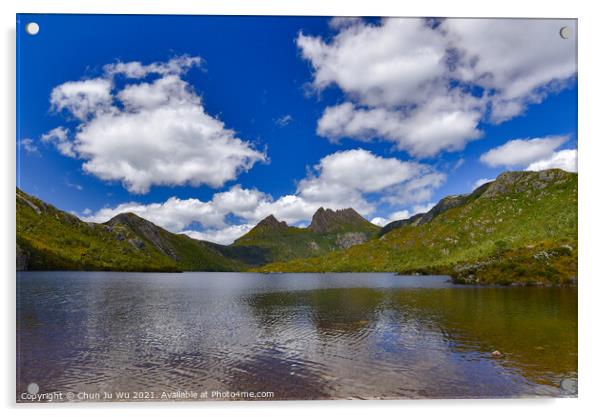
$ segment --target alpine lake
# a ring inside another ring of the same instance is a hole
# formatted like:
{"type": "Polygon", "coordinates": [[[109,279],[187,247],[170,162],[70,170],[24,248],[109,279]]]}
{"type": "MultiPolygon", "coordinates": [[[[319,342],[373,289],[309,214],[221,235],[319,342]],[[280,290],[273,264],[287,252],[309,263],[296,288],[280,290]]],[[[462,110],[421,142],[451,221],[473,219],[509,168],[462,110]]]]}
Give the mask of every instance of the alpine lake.
{"type": "Polygon", "coordinates": [[[293,274],[212,273],[17,272],[17,402],[46,401],[138,401],[259,399],[263,400],[453,398],[576,397],[577,393],[577,288],[548,287],[505,287],[453,285],[445,276],[399,276],[387,273],[293,274]],[[32,386],[38,388],[37,397],[32,394],[32,386]]]}

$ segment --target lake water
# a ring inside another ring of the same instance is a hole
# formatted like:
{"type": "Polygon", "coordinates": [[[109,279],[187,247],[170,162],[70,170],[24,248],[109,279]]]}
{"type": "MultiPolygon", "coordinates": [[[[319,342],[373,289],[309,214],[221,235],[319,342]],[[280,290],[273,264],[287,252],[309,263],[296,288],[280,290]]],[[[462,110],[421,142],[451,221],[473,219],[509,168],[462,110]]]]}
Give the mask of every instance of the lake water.
{"type": "Polygon", "coordinates": [[[224,392],[273,392],[273,399],[420,398],[460,398],[538,396],[573,396],[577,372],[577,292],[575,288],[469,287],[449,284],[446,277],[408,277],[389,274],[301,274],[187,273],[180,274],[93,272],[19,272],[17,307],[17,401],[33,382],[39,386],[39,394],[52,392],[93,394],[78,400],[103,400],[105,393],[130,395],[130,400],[153,399],[190,392],[224,397],[224,392]],[[503,356],[491,356],[497,349],[503,356]]]}

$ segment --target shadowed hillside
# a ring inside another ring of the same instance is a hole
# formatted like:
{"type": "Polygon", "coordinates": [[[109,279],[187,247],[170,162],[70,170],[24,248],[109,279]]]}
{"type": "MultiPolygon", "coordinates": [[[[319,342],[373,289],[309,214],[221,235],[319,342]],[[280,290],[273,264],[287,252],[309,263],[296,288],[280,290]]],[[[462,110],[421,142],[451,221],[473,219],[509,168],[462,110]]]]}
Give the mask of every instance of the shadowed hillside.
{"type": "Polygon", "coordinates": [[[109,270],[132,271],[174,271],[187,270],[230,271],[247,269],[249,265],[233,257],[226,257],[211,244],[192,239],[187,236],[171,233],[131,213],[120,214],[103,224],[89,223],[83,221],[17,189],[17,269],[42,270],[109,270]]]}

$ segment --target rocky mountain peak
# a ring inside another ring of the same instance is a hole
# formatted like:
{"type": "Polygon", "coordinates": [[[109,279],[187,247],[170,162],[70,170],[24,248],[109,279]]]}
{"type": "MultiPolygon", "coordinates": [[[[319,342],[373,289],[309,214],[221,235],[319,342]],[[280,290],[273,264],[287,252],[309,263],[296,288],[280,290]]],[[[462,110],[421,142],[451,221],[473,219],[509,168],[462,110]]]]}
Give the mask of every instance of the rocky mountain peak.
{"type": "Polygon", "coordinates": [[[104,224],[112,231],[120,235],[120,229],[124,226],[131,231],[139,238],[134,239],[129,242],[138,247],[143,247],[144,243],[140,238],[147,240],[161,252],[173,259],[177,260],[176,250],[166,237],[169,232],[149,221],[131,212],[126,212],[117,215],[104,224]]]}
{"type": "Polygon", "coordinates": [[[258,223],[253,229],[260,229],[265,231],[268,230],[270,231],[275,230],[284,230],[288,228],[288,224],[284,221],[280,221],[273,215],[269,215],[258,223]]]}
{"type": "Polygon", "coordinates": [[[104,224],[111,226],[120,225],[125,225],[133,227],[134,226],[147,225],[151,225],[156,228],[157,226],[145,219],[133,213],[129,212],[124,212],[126,213],[121,213],[116,215],[104,224]]]}
{"type": "Polygon", "coordinates": [[[315,232],[322,233],[335,231],[346,226],[370,223],[352,208],[348,208],[339,210],[325,209],[321,206],[313,216],[311,223],[308,229],[315,232]]]}
{"type": "Polygon", "coordinates": [[[528,190],[540,190],[552,184],[559,184],[569,180],[572,176],[577,175],[558,169],[550,169],[539,171],[525,171],[505,172],[500,174],[494,181],[484,185],[476,191],[482,191],[482,197],[492,197],[513,192],[524,192],[528,190]]]}

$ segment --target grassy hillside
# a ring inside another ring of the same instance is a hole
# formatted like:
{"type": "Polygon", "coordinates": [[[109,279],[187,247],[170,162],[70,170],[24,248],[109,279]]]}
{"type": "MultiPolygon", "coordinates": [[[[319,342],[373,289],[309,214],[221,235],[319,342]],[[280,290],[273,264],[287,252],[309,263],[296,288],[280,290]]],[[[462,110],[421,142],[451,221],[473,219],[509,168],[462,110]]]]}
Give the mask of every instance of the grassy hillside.
{"type": "Polygon", "coordinates": [[[249,266],[238,260],[228,258],[210,245],[190,238],[186,236],[173,234],[151,223],[132,214],[121,214],[105,224],[87,223],[17,189],[17,269],[44,270],[104,270],[137,271],[221,270],[245,270],[249,266]]]}
{"type": "Polygon", "coordinates": [[[549,170],[538,172],[513,172],[501,174],[496,180],[480,187],[470,194],[443,198],[432,210],[407,220],[394,222],[381,229],[364,219],[352,209],[338,210],[318,209],[308,228],[291,227],[270,215],[248,233],[229,246],[195,240],[183,235],[173,234],[131,213],[120,214],[104,224],[86,223],[17,189],[17,265],[19,269],[52,270],[62,269],[140,271],[245,271],[254,266],[264,272],[389,272],[451,275],[456,282],[469,283],[535,284],[548,283],[562,284],[575,282],[577,275],[577,175],[559,170],[549,170]]]}
{"type": "Polygon", "coordinates": [[[513,172],[501,174],[495,181],[484,185],[469,195],[450,198],[455,202],[432,216],[425,216],[429,221],[407,223],[363,244],[330,253],[324,256],[269,264],[259,269],[266,272],[385,271],[404,273],[445,273],[462,282],[479,282],[564,283],[576,278],[577,256],[577,175],[559,170],[549,170],[538,172],[513,172]]]}
{"type": "Polygon", "coordinates": [[[291,227],[269,215],[248,233],[229,246],[196,240],[184,235],[174,234],[132,213],[122,213],[103,224],[87,223],[17,189],[17,265],[19,269],[50,270],[110,270],[133,271],[242,271],[271,262],[288,260],[319,255],[364,241],[376,235],[380,228],[370,223],[351,209],[336,211],[320,209],[315,215],[310,228],[291,227]]]}
{"type": "Polygon", "coordinates": [[[122,213],[105,223],[113,233],[130,232],[134,234],[145,243],[155,248],[162,254],[175,261],[180,269],[195,271],[201,270],[208,271],[235,271],[248,269],[248,265],[238,260],[234,254],[230,257],[224,256],[215,245],[193,239],[185,235],[172,233],[132,213],[122,213]]]}

